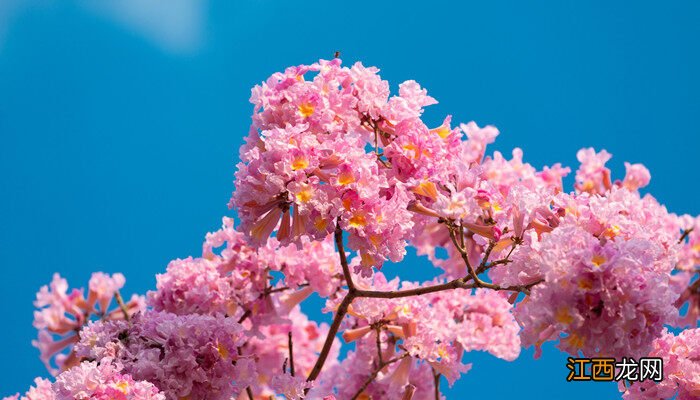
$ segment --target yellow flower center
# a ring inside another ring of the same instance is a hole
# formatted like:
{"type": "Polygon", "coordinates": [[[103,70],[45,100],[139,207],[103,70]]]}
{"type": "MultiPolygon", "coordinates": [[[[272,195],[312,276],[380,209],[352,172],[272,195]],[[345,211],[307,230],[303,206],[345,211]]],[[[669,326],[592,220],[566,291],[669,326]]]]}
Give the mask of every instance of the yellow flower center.
{"type": "Polygon", "coordinates": [[[127,394],[129,384],[125,381],[121,381],[117,383],[115,385],[118,390],[125,394],[127,394]]]}
{"type": "Polygon", "coordinates": [[[348,222],[351,227],[356,228],[362,227],[366,225],[366,219],[364,215],[360,214],[355,214],[350,218],[348,222]]]}
{"type": "Polygon", "coordinates": [[[580,336],[573,333],[571,333],[570,336],[565,339],[573,348],[575,348],[579,349],[583,347],[585,341],[583,337],[580,336]]]}
{"type": "Polygon", "coordinates": [[[603,232],[603,236],[608,238],[610,239],[614,239],[621,232],[621,228],[620,227],[616,225],[612,225],[603,232]]]}
{"type": "Polygon", "coordinates": [[[341,185],[347,185],[356,181],[355,180],[353,173],[350,171],[343,171],[345,172],[341,172],[338,176],[338,183],[341,185]]]}
{"type": "Polygon", "coordinates": [[[301,103],[298,107],[299,113],[304,117],[308,117],[312,115],[313,115],[314,111],[315,110],[313,105],[312,104],[308,102],[303,102],[305,103],[301,103]]]}
{"type": "Polygon", "coordinates": [[[560,323],[568,325],[569,323],[573,322],[573,318],[570,314],[568,308],[564,307],[557,309],[555,316],[555,320],[560,323]]]}
{"type": "Polygon", "coordinates": [[[606,260],[604,256],[600,255],[594,255],[591,260],[593,264],[597,267],[604,263],[606,260]]]}
{"type": "Polygon", "coordinates": [[[423,181],[417,186],[413,190],[414,193],[430,198],[433,200],[437,200],[437,190],[436,186],[433,182],[427,181],[423,181]]]}
{"type": "Polygon", "coordinates": [[[579,280],[578,285],[579,288],[588,290],[593,288],[593,281],[587,278],[582,278],[584,279],[579,280]]]}
{"type": "Polygon", "coordinates": [[[220,344],[217,345],[217,350],[221,357],[224,359],[228,358],[229,354],[229,352],[224,345],[220,344]]]}
{"type": "Polygon", "coordinates": [[[298,156],[293,159],[292,164],[292,170],[297,170],[304,169],[308,167],[309,163],[305,156],[298,156]]]}
{"type": "Polygon", "coordinates": [[[443,125],[441,127],[433,129],[432,132],[437,134],[443,139],[445,139],[451,132],[449,128],[443,125]]]}
{"type": "Polygon", "coordinates": [[[326,228],[328,223],[327,220],[322,217],[317,217],[316,219],[315,217],[314,224],[315,228],[320,231],[324,231],[326,228]]]}
{"type": "Polygon", "coordinates": [[[296,194],[296,198],[299,202],[304,203],[308,202],[313,196],[313,189],[311,186],[304,184],[302,190],[300,191],[296,194]]]}

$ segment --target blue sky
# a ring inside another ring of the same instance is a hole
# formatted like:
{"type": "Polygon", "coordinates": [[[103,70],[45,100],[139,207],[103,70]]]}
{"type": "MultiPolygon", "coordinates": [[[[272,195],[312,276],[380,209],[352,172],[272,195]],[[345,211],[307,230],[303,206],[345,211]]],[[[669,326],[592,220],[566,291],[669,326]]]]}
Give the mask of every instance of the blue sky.
{"type": "MultiPolygon", "coordinates": [[[[575,167],[575,152],[582,147],[604,148],[614,155],[610,168],[621,179],[624,161],[642,162],[653,172],[649,190],[673,211],[700,214],[697,168],[700,132],[697,121],[700,105],[699,2],[634,2],[634,6],[598,1],[497,1],[475,6],[469,3],[356,1],[351,3],[250,1],[210,3],[186,0],[110,1],[3,0],[0,4],[0,236],[0,258],[5,278],[0,303],[6,327],[0,334],[6,362],[0,363],[0,396],[26,390],[35,375],[47,375],[30,341],[36,334],[31,325],[34,293],[58,270],[73,286],[85,286],[91,271],[122,272],[127,276],[126,294],[148,291],[169,260],[200,252],[204,234],[219,227],[221,215],[232,215],[227,206],[240,143],[249,126],[249,88],[285,66],[329,58],[339,49],[346,63],[357,61],[378,66],[394,88],[405,79],[416,79],[441,103],[429,109],[425,117],[435,124],[449,113],[457,121],[496,125],[502,132],[494,148],[508,153],[517,145],[524,150],[525,160],[538,167],[556,162],[575,167]]],[[[616,398],[614,383],[566,383],[565,355],[548,346],[542,359],[535,361],[528,349],[512,364],[479,353],[467,355],[475,367],[448,392],[449,398],[616,398]]],[[[412,279],[428,279],[437,271],[411,254],[403,265],[391,267],[412,279]]]]}

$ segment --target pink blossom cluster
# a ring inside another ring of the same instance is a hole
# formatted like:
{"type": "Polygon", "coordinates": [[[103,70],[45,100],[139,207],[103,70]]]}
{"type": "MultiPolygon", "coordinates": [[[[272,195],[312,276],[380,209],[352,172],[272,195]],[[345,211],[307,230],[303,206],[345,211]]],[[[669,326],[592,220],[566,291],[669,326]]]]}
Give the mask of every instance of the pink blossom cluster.
{"type": "MultiPolygon", "coordinates": [[[[671,283],[671,272],[677,262],[679,228],[673,228],[673,222],[657,202],[650,197],[641,198],[637,193],[622,189],[612,189],[605,197],[581,195],[576,197],[561,196],[553,202],[566,210],[557,228],[536,243],[536,250],[530,251],[520,259],[520,253],[515,253],[513,267],[517,268],[519,263],[528,263],[528,273],[534,272],[544,278],[544,282],[534,287],[531,294],[517,306],[517,316],[524,328],[522,335],[524,343],[539,345],[543,342],[561,337],[560,347],[571,354],[581,350],[586,356],[638,357],[648,353],[652,341],[660,335],[664,326],[676,322],[677,309],[673,306],[680,294],[671,283]]],[[[498,269],[494,269],[494,281],[507,280],[511,276],[498,274],[498,269]]]]}
{"type": "Polygon", "coordinates": [[[112,365],[108,363],[99,364],[92,361],[85,361],[59,374],[53,384],[46,379],[38,378],[34,381],[36,386],[29,389],[25,396],[20,397],[17,395],[5,398],[15,400],[86,400],[90,399],[99,400],[165,400],[166,398],[152,383],[144,381],[134,380],[130,375],[121,373],[112,365]]]}
{"type": "MultiPolygon", "coordinates": [[[[325,388],[332,387],[334,391],[347,394],[359,390],[367,378],[367,366],[380,363],[379,352],[382,360],[401,359],[397,364],[380,372],[381,377],[367,385],[363,393],[374,398],[401,398],[407,385],[416,386],[416,398],[425,398],[420,394],[425,387],[425,397],[432,398],[432,385],[411,380],[411,376],[421,377],[434,371],[447,379],[450,385],[471,368],[471,364],[463,364],[463,354],[473,350],[487,351],[497,357],[511,361],[517,358],[520,352],[519,327],[512,313],[512,306],[504,293],[482,289],[474,291],[457,289],[453,292],[441,292],[419,296],[390,299],[360,298],[353,302],[348,312],[349,316],[343,323],[343,339],[347,342],[355,342],[357,351],[332,370],[327,376],[344,375],[346,379],[327,382],[325,388]]],[[[403,282],[400,286],[398,279],[387,281],[381,272],[376,272],[372,279],[359,279],[356,283],[360,288],[382,291],[407,290],[435,285],[438,281],[421,283],[403,282]]],[[[329,301],[328,310],[338,308],[337,302],[329,301]]]]}
{"type": "Polygon", "coordinates": [[[228,399],[248,386],[255,376],[255,364],[252,359],[238,356],[238,348],[244,344],[245,338],[242,326],[232,319],[205,315],[177,315],[165,312],[148,311],[137,315],[129,321],[118,321],[96,322],[86,327],[81,335],[81,340],[76,346],[77,355],[85,359],[96,360],[100,365],[113,364],[117,370],[128,374],[137,379],[154,383],[170,400],[189,396],[193,398],[228,399]]]}
{"type": "Polygon", "coordinates": [[[68,290],[67,282],[58,275],[37,294],[35,321],[41,358],[57,379],[53,382],[39,378],[23,399],[81,398],[148,399],[390,399],[417,400],[441,398],[438,385],[443,378],[451,385],[471,368],[469,351],[483,351],[510,362],[518,357],[522,347],[534,346],[538,357],[544,342],[553,340],[566,353],[612,357],[662,357],[667,365],[662,383],[638,383],[621,387],[625,398],[697,398],[700,383],[697,328],[670,335],[668,328],[696,327],[700,318],[700,217],[672,214],[650,194],[639,193],[650,183],[650,172],[641,164],[625,163],[625,178],[614,180],[607,165],[612,154],[590,148],[580,150],[572,190],[567,191],[563,180],[572,170],[558,163],[538,169],[524,161],[522,149],[515,148],[509,156],[486,150],[500,133],[495,127],[453,123],[449,115],[435,128],[422,121],[424,108],[437,102],[415,81],[403,82],[394,96],[376,68],[356,64],[346,68],[336,59],[286,69],[253,88],[250,100],[254,106],[251,129],[241,150],[230,207],[236,210],[239,223],[225,216],[221,229],[206,235],[200,255],[173,260],[157,278],[154,290],[125,302],[118,293],[125,283],[122,275],[93,274],[86,297],[82,290],[68,290]],[[409,245],[440,271],[438,277],[421,283],[388,278],[380,269],[388,261],[401,262],[409,245]],[[324,299],[334,321],[329,325],[311,321],[299,306],[314,293],[324,299]],[[350,348],[341,359],[341,340],[350,348]]]}
{"type": "Polygon", "coordinates": [[[683,331],[676,336],[667,332],[654,341],[652,350],[648,353],[650,357],[659,357],[663,359],[663,368],[664,378],[659,384],[652,381],[636,382],[627,387],[624,383],[620,383],[620,390],[624,392],[623,399],[629,400],[657,399],[662,398],[666,399],[673,398],[680,400],[690,400],[700,398],[700,327],[683,331]]]}
{"type": "Polygon", "coordinates": [[[35,304],[37,309],[34,313],[34,325],[38,330],[38,339],[31,343],[41,351],[41,359],[53,375],[72,366],[79,361],[72,351],[64,352],[79,340],[78,332],[93,316],[108,320],[114,320],[123,319],[145,308],[144,298],[135,295],[120,308],[108,309],[112,300],[125,283],[125,278],[122,274],[117,273],[111,276],[101,272],[96,272],[91,277],[88,287],[88,295],[86,299],[83,289],[69,289],[67,281],[58,274],[54,274],[52,282],[48,286],[43,286],[37,294],[35,304]],[[58,369],[51,364],[53,358],[58,369]]]}

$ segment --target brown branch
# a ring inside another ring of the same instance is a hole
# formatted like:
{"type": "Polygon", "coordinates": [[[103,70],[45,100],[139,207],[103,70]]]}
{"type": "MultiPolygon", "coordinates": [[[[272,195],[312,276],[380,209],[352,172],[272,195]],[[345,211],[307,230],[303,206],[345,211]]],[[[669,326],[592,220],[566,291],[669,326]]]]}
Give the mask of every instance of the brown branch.
{"type": "Polygon", "coordinates": [[[458,242],[454,231],[454,227],[448,224],[449,235],[454,245],[460,254],[467,268],[469,275],[474,282],[478,284],[483,286],[483,282],[479,279],[469,261],[467,252],[458,242]]]}
{"type": "MultiPolygon", "coordinates": [[[[411,289],[392,291],[378,291],[357,289],[352,280],[343,244],[343,235],[340,226],[340,218],[338,218],[335,230],[335,242],[337,246],[344,277],[348,287],[348,291],[338,307],[335,315],[318,358],[307,379],[310,382],[315,380],[321,372],[342,322],[348,311],[349,306],[355,298],[398,298],[415,296],[460,288],[464,289],[481,288],[488,288],[493,290],[522,292],[528,294],[531,287],[542,282],[541,280],[525,285],[517,285],[504,287],[480,280],[469,263],[466,252],[459,244],[452,228],[450,228],[450,235],[453,242],[458,249],[470,272],[470,276],[455,279],[445,283],[411,289]],[[469,284],[470,279],[475,281],[469,284]]],[[[378,348],[380,360],[380,366],[397,361],[396,359],[381,363],[381,345],[378,331],[378,348]]]]}
{"type": "Polygon", "coordinates": [[[379,326],[375,329],[376,333],[376,344],[377,348],[378,358],[380,364],[383,364],[383,357],[381,345],[381,337],[380,339],[381,333],[381,327],[379,326]]]}
{"type": "Polygon", "coordinates": [[[347,313],[350,304],[356,296],[356,292],[348,292],[338,308],[328,333],[322,349],[316,362],[307,379],[310,382],[315,380],[320,373],[327,358],[338,330],[343,319],[347,313]]]}
{"type": "Polygon", "coordinates": [[[700,279],[697,279],[694,283],[690,285],[688,289],[692,293],[697,291],[700,292],[700,279]]]}
{"type": "Polygon", "coordinates": [[[239,319],[237,322],[240,324],[245,321],[248,317],[250,317],[252,313],[250,309],[249,309],[244,312],[244,313],[239,319]]]}
{"type": "Polygon", "coordinates": [[[254,400],[254,396],[252,390],[250,386],[249,386],[247,387],[246,388],[246,392],[249,399],[250,400],[254,400]]]}
{"type": "Polygon", "coordinates": [[[478,269],[486,268],[486,263],[487,265],[490,256],[496,244],[496,240],[489,240],[489,243],[485,251],[484,255],[480,264],[476,271],[480,270],[478,269]]]}
{"type": "Polygon", "coordinates": [[[350,305],[357,295],[357,291],[352,280],[343,244],[343,235],[340,226],[340,217],[338,217],[335,230],[335,238],[344,277],[349,290],[339,305],[324,343],[318,358],[307,379],[310,382],[315,380],[320,373],[327,358],[335,338],[343,319],[347,313],[350,305]]]}
{"type": "Polygon", "coordinates": [[[341,265],[343,270],[343,274],[345,279],[348,286],[349,292],[355,291],[355,286],[353,282],[348,263],[343,243],[343,232],[340,226],[340,217],[338,217],[336,224],[334,235],[335,237],[335,241],[339,255],[341,265]]]}
{"type": "Polygon", "coordinates": [[[691,228],[684,230],[678,242],[679,244],[683,242],[689,235],[694,229],[695,228],[691,228]]]}
{"type": "Polygon", "coordinates": [[[364,391],[369,385],[377,376],[381,370],[387,366],[403,359],[408,356],[408,353],[405,353],[400,356],[394,358],[385,362],[380,362],[379,364],[367,379],[353,396],[350,400],[356,400],[364,391]]]}
{"type": "Polygon", "coordinates": [[[436,371],[433,367],[431,367],[433,375],[434,381],[434,386],[435,400],[440,400],[440,391],[439,387],[440,379],[441,374],[436,371]]]}
{"type": "Polygon", "coordinates": [[[127,306],[125,304],[121,295],[119,291],[117,290],[114,295],[116,301],[119,307],[124,315],[124,319],[127,321],[131,320],[130,319],[127,306]]]}
{"type": "Polygon", "coordinates": [[[288,344],[289,352],[290,372],[291,376],[294,377],[295,375],[294,359],[293,352],[293,347],[292,334],[291,330],[288,334],[288,344]]]}
{"type": "MultiPolygon", "coordinates": [[[[519,243],[515,240],[508,253],[504,258],[490,262],[485,258],[481,263],[479,267],[477,268],[476,273],[478,275],[484,272],[489,269],[494,267],[498,265],[503,265],[507,264],[511,262],[510,258],[515,248],[519,243]]],[[[488,254],[490,256],[490,250],[488,254]]]]}
{"type": "Polygon", "coordinates": [[[357,297],[380,298],[385,298],[389,299],[415,296],[442,291],[447,290],[461,288],[470,288],[466,283],[470,278],[459,278],[445,283],[411,289],[392,291],[356,290],[357,297]]]}

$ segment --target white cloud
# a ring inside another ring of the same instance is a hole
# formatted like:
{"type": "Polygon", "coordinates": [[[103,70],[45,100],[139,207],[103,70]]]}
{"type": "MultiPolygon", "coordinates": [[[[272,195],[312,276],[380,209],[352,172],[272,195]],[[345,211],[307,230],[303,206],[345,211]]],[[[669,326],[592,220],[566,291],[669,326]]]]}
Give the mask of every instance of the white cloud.
{"type": "Polygon", "coordinates": [[[196,50],[201,46],[203,39],[206,8],[206,1],[190,0],[98,0],[81,2],[87,8],[107,17],[153,42],[165,50],[178,53],[188,53],[196,50]]]}
{"type": "MultiPolygon", "coordinates": [[[[74,4],[90,13],[103,17],[144,38],[165,51],[182,54],[190,53],[199,49],[204,41],[205,23],[208,2],[204,0],[78,0],[74,4]]],[[[49,4],[63,6],[70,3],[55,0],[0,0],[0,51],[4,42],[9,39],[8,35],[14,23],[18,23],[22,19],[16,18],[20,13],[26,13],[25,17],[30,18],[32,11],[45,12],[49,4]]]]}

